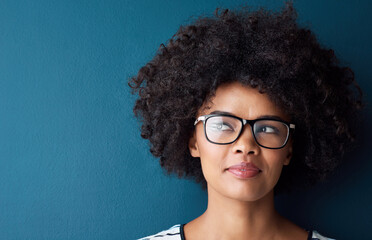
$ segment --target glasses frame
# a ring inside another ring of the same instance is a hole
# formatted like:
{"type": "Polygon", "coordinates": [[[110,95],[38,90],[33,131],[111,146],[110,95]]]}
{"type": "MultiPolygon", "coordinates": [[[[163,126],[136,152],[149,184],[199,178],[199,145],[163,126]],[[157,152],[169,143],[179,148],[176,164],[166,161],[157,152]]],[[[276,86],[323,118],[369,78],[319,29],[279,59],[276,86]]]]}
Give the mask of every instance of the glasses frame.
{"type": "Polygon", "coordinates": [[[213,144],[224,145],[230,144],[234,142],[240,137],[245,125],[248,124],[250,125],[251,131],[255,141],[258,145],[264,148],[271,149],[280,149],[284,147],[287,143],[290,136],[294,132],[295,128],[295,124],[287,122],[282,120],[271,118],[261,118],[253,120],[243,119],[239,117],[233,115],[227,114],[207,114],[209,115],[204,115],[200,116],[195,120],[194,125],[195,127],[198,122],[202,121],[203,123],[204,131],[206,139],[213,144]],[[239,133],[236,138],[232,141],[227,143],[217,143],[210,140],[207,135],[206,130],[206,123],[209,118],[213,117],[217,117],[218,116],[225,116],[234,118],[239,120],[242,124],[242,126],[239,133]],[[287,137],[283,145],[279,147],[275,148],[273,148],[267,147],[262,145],[258,142],[254,133],[253,127],[256,122],[263,120],[270,120],[280,122],[287,126],[288,132],[287,137]]]}

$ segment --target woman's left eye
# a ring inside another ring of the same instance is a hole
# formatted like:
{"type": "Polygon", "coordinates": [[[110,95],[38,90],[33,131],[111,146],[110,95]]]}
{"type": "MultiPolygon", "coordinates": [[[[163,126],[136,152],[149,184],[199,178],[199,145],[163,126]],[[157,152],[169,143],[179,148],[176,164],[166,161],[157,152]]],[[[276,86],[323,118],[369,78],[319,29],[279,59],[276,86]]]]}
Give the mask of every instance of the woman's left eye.
{"type": "Polygon", "coordinates": [[[260,132],[269,133],[274,133],[278,132],[276,128],[271,126],[264,126],[260,128],[260,132]]]}

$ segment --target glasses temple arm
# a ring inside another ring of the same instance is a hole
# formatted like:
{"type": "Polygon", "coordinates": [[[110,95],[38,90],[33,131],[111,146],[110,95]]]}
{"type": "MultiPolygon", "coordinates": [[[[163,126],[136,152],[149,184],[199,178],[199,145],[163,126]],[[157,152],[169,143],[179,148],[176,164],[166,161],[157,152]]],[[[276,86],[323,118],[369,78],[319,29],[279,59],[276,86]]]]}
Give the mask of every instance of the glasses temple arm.
{"type": "Polygon", "coordinates": [[[194,127],[199,121],[205,121],[206,119],[206,117],[205,116],[201,116],[197,118],[194,123],[194,127]]]}

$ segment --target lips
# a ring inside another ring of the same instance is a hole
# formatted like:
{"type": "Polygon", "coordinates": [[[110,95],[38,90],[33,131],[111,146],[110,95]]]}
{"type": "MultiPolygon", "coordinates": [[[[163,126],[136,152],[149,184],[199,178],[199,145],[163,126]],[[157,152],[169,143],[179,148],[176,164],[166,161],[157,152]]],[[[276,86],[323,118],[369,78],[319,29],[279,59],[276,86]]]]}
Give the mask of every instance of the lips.
{"type": "Polygon", "coordinates": [[[252,163],[246,162],[242,162],[242,163],[235,165],[231,166],[226,170],[229,172],[236,176],[236,177],[244,179],[251,178],[255,177],[256,176],[263,171],[261,170],[252,163]]]}

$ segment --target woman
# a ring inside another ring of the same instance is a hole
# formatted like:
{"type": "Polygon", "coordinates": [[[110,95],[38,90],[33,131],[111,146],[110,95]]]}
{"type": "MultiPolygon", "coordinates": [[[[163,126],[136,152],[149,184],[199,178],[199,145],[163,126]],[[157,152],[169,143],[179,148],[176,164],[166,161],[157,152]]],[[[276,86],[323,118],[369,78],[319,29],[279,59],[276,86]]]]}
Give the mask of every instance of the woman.
{"type": "Polygon", "coordinates": [[[152,154],[160,159],[160,165],[170,173],[177,173],[179,177],[187,177],[199,182],[208,193],[208,208],[202,215],[188,223],[175,225],[169,229],[142,239],[304,239],[328,239],[314,230],[305,230],[278,214],[274,207],[274,195],[297,187],[310,185],[323,178],[337,166],[344,153],[354,140],[354,129],[358,112],[362,105],[361,100],[362,94],[350,68],[339,66],[333,51],[320,46],[312,32],[308,29],[299,27],[296,22],[296,13],[290,1],[281,12],[275,13],[262,9],[255,11],[245,9],[238,11],[216,11],[216,16],[200,18],[191,24],[180,28],[166,46],[162,45],[154,59],[140,69],[139,74],[131,79],[130,86],[140,94],[133,111],[142,121],[141,136],[150,141],[152,154]]]}

